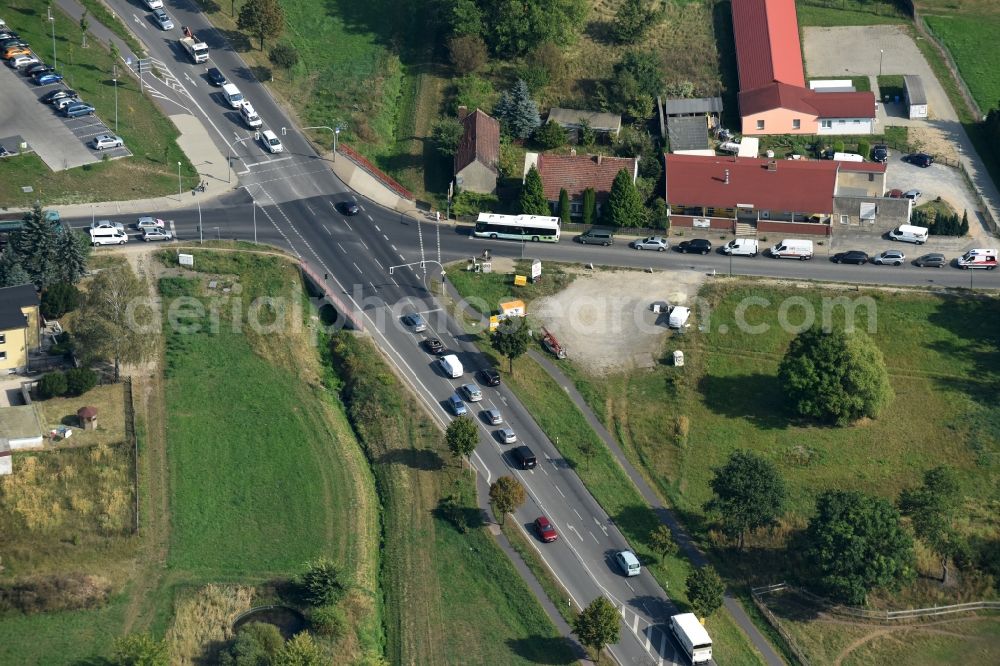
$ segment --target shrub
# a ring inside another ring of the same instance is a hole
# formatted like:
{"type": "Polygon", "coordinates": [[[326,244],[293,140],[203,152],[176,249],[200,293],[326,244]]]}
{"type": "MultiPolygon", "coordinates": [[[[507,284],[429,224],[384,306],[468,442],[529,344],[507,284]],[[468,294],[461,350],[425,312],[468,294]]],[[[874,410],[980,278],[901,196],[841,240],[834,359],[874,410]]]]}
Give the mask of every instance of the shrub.
{"type": "Polygon", "coordinates": [[[102,605],[107,601],[110,590],[110,582],[102,577],[77,573],[71,573],[37,578],[23,579],[0,586],[0,612],[18,611],[26,614],[95,608],[102,605]]]}
{"type": "Polygon", "coordinates": [[[496,195],[488,194],[483,194],[467,191],[463,191],[456,195],[452,202],[452,213],[457,217],[471,215],[476,215],[480,212],[495,212],[500,201],[496,195]]]}
{"type": "Polygon", "coordinates": [[[313,562],[309,562],[307,570],[300,577],[300,583],[305,598],[312,606],[325,606],[336,602],[345,590],[340,578],[340,573],[336,566],[330,559],[321,558],[313,562]]]}
{"type": "Polygon", "coordinates": [[[348,625],[347,619],[345,614],[338,606],[332,605],[326,605],[314,609],[311,615],[311,621],[312,629],[316,634],[333,638],[335,640],[340,638],[344,633],[348,625]]]}
{"type": "Polygon", "coordinates": [[[870,157],[871,150],[870,143],[863,141],[858,143],[858,154],[867,159],[870,157]]]}
{"type": "Polygon", "coordinates": [[[52,284],[46,288],[42,295],[41,302],[41,313],[48,319],[58,318],[78,307],[81,296],[79,291],[73,284],[62,282],[52,284]]]}
{"type": "Polygon", "coordinates": [[[493,86],[489,81],[478,76],[470,74],[462,77],[455,81],[454,112],[457,113],[458,106],[466,106],[470,112],[478,108],[486,111],[492,107],[496,96],[493,86]]]}
{"type": "Polygon", "coordinates": [[[561,147],[567,143],[568,136],[566,131],[562,126],[555,122],[549,121],[534,132],[534,139],[539,145],[543,149],[549,150],[561,147]]]}
{"type": "Polygon", "coordinates": [[[96,386],[97,382],[97,376],[95,372],[89,368],[72,368],[65,373],[67,385],[66,394],[72,396],[79,396],[84,394],[96,386]]]}
{"type": "Polygon", "coordinates": [[[836,153],[841,153],[845,152],[845,145],[844,141],[840,140],[833,143],[833,151],[836,153]]]}
{"type": "Polygon", "coordinates": [[[38,386],[38,394],[40,398],[45,399],[63,395],[67,392],[68,386],[66,375],[58,371],[45,374],[41,379],[38,386]]]}
{"type": "Polygon", "coordinates": [[[50,347],[48,353],[52,356],[63,356],[71,354],[75,349],[75,345],[69,332],[64,332],[57,335],[55,339],[55,344],[50,347]]]}
{"type": "Polygon", "coordinates": [[[295,66],[299,60],[298,52],[294,47],[288,44],[280,43],[272,48],[269,54],[269,59],[271,63],[278,67],[285,69],[289,69],[295,66]]]}
{"type": "Polygon", "coordinates": [[[450,59],[457,72],[462,75],[470,74],[480,69],[487,61],[487,50],[485,42],[478,35],[461,35],[451,38],[448,42],[450,59]]]}

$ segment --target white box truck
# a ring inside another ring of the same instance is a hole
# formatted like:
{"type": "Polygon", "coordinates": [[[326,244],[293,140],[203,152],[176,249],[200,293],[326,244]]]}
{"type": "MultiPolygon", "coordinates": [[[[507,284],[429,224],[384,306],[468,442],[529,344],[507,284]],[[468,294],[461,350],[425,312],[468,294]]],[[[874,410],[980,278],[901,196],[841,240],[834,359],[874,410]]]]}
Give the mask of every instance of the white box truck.
{"type": "Polygon", "coordinates": [[[722,249],[725,254],[735,256],[745,256],[754,257],[758,254],[759,246],[757,239],[741,238],[737,238],[726,244],[722,249]]]}
{"type": "Polygon", "coordinates": [[[183,36],[179,41],[180,45],[185,51],[194,63],[202,63],[207,61],[209,57],[208,45],[198,40],[189,27],[185,26],[183,29],[183,36]]]}
{"type": "Polygon", "coordinates": [[[704,627],[693,612],[671,616],[670,621],[670,627],[678,642],[692,664],[709,663],[712,659],[712,641],[704,627]]]}
{"type": "Polygon", "coordinates": [[[776,259],[785,258],[789,258],[803,260],[808,260],[812,258],[814,253],[812,240],[794,239],[783,239],[770,249],[771,257],[776,259]]]}
{"type": "Polygon", "coordinates": [[[442,357],[439,361],[440,366],[442,370],[448,377],[455,378],[460,378],[464,372],[464,368],[456,355],[452,354],[449,354],[442,357]]]}
{"type": "Polygon", "coordinates": [[[889,232],[888,236],[890,240],[914,243],[920,245],[927,241],[928,235],[928,228],[912,225],[903,224],[889,232]]]}

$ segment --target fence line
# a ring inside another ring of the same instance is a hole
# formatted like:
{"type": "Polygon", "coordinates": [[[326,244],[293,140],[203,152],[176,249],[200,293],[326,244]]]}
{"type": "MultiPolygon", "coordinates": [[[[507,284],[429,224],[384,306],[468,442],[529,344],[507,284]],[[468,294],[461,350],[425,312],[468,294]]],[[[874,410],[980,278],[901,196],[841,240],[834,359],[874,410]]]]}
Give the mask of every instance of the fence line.
{"type": "Polygon", "coordinates": [[[751,594],[752,601],[768,622],[779,634],[785,641],[796,660],[800,662],[802,666],[810,666],[810,663],[790,633],[786,631],[772,611],[765,605],[755,592],[751,594]]]}
{"type": "Polygon", "coordinates": [[[917,31],[931,43],[943,57],[944,63],[957,85],[959,93],[977,123],[983,120],[984,114],[972,95],[960,73],[956,62],[946,44],[941,40],[937,36],[926,22],[911,0],[907,0],[914,19],[914,24],[917,31]]]}
{"type": "Polygon", "coordinates": [[[395,193],[400,196],[409,201],[414,201],[414,195],[399,183],[378,168],[369,160],[345,143],[340,143],[337,149],[337,153],[341,154],[349,159],[359,167],[380,181],[395,193]]]}
{"type": "Polygon", "coordinates": [[[139,534],[140,518],[139,463],[138,444],[135,427],[135,413],[131,377],[127,377],[122,381],[123,389],[125,420],[125,429],[126,439],[132,444],[133,452],[134,510],[134,533],[139,534]]]}
{"type": "Polygon", "coordinates": [[[751,589],[751,596],[756,599],[766,594],[785,590],[789,590],[806,598],[821,606],[825,612],[835,615],[887,622],[897,620],[905,620],[963,612],[969,612],[983,610],[995,610],[1000,611],[1000,601],[993,601],[987,600],[942,606],[935,606],[923,608],[896,610],[874,610],[841,605],[833,603],[826,599],[809,591],[788,585],[784,583],[751,589]]]}

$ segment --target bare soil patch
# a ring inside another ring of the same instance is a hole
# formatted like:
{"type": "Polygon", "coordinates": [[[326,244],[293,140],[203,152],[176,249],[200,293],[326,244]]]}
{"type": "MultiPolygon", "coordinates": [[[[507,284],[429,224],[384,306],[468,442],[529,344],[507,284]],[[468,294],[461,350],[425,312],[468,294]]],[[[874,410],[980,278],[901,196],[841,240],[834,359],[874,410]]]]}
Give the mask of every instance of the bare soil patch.
{"type": "Polygon", "coordinates": [[[652,303],[665,301],[672,304],[689,305],[703,282],[704,274],[692,271],[667,271],[652,273],[637,271],[601,271],[580,276],[563,291],[533,303],[533,316],[541,321],[568,350],[570,357],[589,372],[601,375],[647,364],[650,358],[657,359],[668,334],[664,315],[651,312],[652,303]]]}

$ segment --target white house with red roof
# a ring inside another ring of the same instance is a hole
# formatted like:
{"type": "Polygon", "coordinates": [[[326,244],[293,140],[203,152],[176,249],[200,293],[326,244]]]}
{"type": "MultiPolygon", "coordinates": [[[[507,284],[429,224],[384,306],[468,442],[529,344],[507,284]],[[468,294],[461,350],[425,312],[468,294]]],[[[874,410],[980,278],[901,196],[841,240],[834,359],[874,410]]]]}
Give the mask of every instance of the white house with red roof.
{"type": "Polygon", "coordinates": [[[876,101],[874,93],[812,90],[806,84],[801,55],[801,48],[794,0],[732,0],[732,14],[739,79],[739,101],[742,135],[788,134],[827,135],[840,134],[861,135],[876,133],[876,101]]]}

